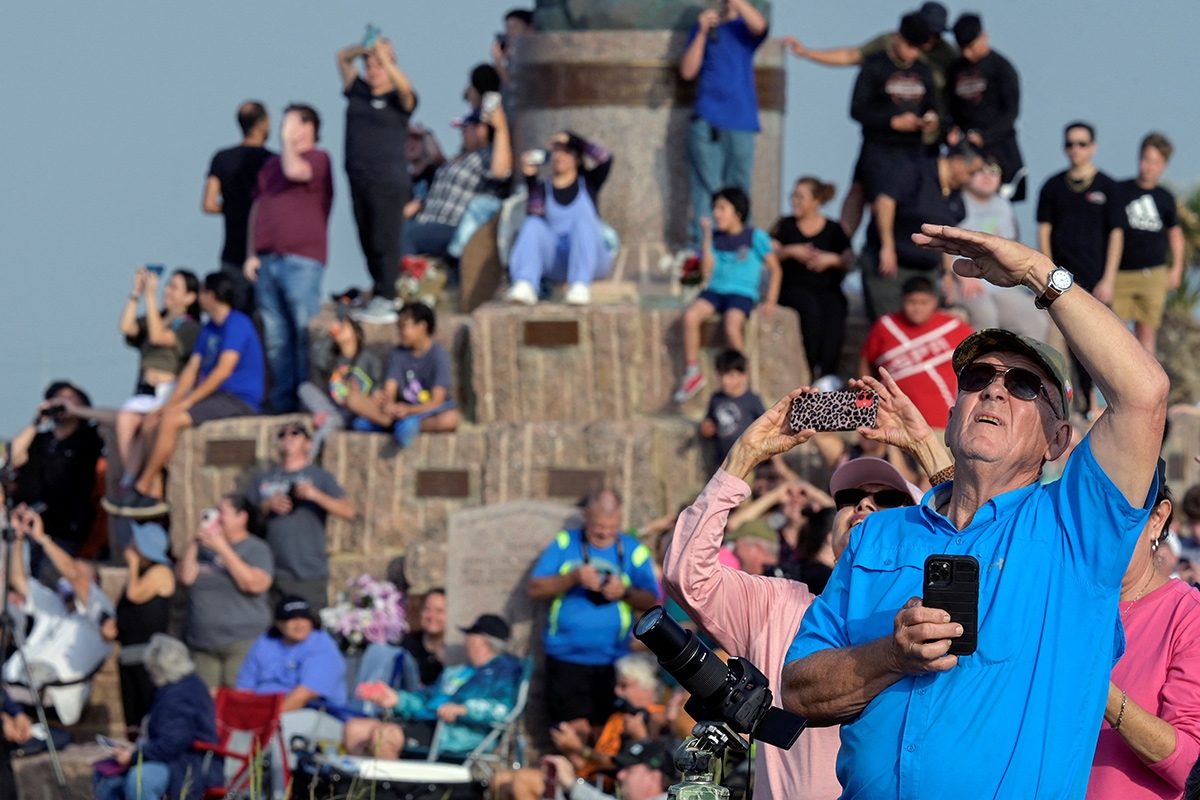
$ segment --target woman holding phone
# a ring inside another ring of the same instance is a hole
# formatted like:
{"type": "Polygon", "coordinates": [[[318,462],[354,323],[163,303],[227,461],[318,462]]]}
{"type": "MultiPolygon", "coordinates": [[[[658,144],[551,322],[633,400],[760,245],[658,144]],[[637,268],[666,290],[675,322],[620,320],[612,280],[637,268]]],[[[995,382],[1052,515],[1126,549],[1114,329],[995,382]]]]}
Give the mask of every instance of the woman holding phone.
{"type": "Polygon", "coordinates": [[[133,279],[133,288],[121,313],[119,328],[128,345],[140,351],[139,376],[134,396],[127,400],[116,414],[115,430],[123,471],[122,486],[132,485],[142,465],[143,455],[139,434],[144,418],[164,404],[171,394],[177,378],[191,354],[200,328],[199,281],[195,274],[185,269],[176,270],[166,283],[162,293],[162,308],[158,302],[158,288],[163,269],[160,265],[138,266],[133,279]],[[139,300],[144,302],[144,314],[138,317],[139,300]]]}

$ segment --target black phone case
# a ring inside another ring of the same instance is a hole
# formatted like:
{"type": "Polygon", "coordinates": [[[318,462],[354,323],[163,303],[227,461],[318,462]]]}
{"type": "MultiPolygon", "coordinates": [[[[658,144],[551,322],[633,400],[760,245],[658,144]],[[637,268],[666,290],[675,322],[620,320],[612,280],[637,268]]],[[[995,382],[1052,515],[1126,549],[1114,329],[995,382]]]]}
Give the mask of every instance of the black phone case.
{"type": "Polygon", "coordinates": [[[794,432],[810,429],[818,431],[852,431],[860,427],[876,427],[878,395],[870,391],[836,391],[804,394],[793,399],[789,412],[789,424],[794,432]]]}
{"type": "Polygon", "coordinates": [[[937,554],[928,556],[924,565],[923,594],[923,606],[941,609],[949,613],[952,621],[961,624],[963,628],[963,635],[952,640],[948,653],[955,655],[969,655],[974,653],[977,647],[979,579],[979,563],[975,557],[967,555],[944,555],[937,554]],[[950,566],[950,574],[948,582],[931,573],[931,566],[939,562],[947,562],[950,566]]]}

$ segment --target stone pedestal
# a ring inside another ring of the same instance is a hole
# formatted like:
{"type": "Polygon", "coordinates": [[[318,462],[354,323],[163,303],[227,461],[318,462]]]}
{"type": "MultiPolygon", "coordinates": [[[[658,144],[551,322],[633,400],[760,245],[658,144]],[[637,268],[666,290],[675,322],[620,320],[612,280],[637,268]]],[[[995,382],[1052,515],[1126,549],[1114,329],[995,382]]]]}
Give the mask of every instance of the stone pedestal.
{"type": "MultiPolygon", "coordinates": [[[[515,41],[513,50],[514,142],[519,151],[544,146],[551,135],[569,129],[614,151],[613,169],[600,197],[600,215],[618,231],[625,246],[654,241],[676,246],[686,241],[690,198],[686,142],[695,87],[678,77],[678,62],[686,43],[686,32],[636,30],[595,30],[528,34],[515,41]]],[[[760,226],[769,225],[778,215],[781,195],[782,139],[786,81],[782,48],[778,40],[768,40],[757,50],[756,64],[761,130],[757,140],[755,168],[751,195],[753,220],[760,226]]]]}

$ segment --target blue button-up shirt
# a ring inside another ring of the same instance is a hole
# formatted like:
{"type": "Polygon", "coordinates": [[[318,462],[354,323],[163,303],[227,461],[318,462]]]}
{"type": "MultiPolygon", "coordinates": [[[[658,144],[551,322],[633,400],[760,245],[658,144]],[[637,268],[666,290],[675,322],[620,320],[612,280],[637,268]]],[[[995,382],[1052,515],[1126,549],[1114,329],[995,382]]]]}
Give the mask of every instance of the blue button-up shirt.
{"type": "Polygon", "coordinates": [[[824,591],[807,612],[787,656],[788,662],[824,649],[860,645],[892,634],[895,615],[907,600],[922,593],[924,560],[931,554],[974,555],[980,565],[978,650],[947,672],[902,678],[875,697],[854,721],[842,726],[837,771],[846,798],[1072,798],[1084,795],[1106,699],[1110,670],[1125,648],[1117,608],[1121,581],[1156,494],[1154,486],[1142,508],[1132,507],[1094,459],[1089,437],[1075,449],[1059,482],[1009,491],[985,503],[961,532],[935,510],[949,498],[950,484],[932,488],[920,506],[874,513],[859,526],[824,591]]]}

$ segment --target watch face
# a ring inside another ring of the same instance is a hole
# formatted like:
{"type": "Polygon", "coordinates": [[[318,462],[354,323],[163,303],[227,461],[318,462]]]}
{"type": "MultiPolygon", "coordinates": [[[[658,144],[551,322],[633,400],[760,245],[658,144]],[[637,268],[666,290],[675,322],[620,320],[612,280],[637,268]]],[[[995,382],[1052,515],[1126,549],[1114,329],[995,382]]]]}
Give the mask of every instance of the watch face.
{"type": "Polygon", "coordinates": [[[1060,291],[1064,291],[1070,287],[1073,283],[1073,278],[1067,270],[1059,268],[1052,271],[1049,277],[1051,286],[1060,291]]]}

